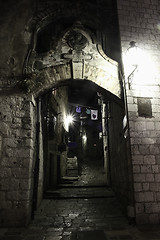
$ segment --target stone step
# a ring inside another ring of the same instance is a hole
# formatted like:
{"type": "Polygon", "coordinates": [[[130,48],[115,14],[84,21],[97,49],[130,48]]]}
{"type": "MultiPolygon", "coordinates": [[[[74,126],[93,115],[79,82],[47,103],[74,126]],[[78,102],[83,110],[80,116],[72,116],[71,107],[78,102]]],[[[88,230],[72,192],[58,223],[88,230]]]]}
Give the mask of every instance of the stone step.
{"type": "Polygon", "coordinates": [[[53,199],[58,198],[56,199],[62,198],[60,199],[67,198],[108,198],[115,197],[115,196],[114,192],[110,189],[106,187],[86,187],[88,188],[80,187],[64,187],[66,188],[61,188],[54,190],[48,190],[45,195],[45,198],[48,199],[53,199]]]}

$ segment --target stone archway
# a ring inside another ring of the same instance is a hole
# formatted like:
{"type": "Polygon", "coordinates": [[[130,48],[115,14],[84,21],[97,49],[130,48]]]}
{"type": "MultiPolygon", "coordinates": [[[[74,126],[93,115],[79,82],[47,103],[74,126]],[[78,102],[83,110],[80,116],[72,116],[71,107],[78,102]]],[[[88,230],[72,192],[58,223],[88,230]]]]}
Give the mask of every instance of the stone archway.
{"type": "MultiPolygon", "coordinates": [[[[25,83],[28,91],[36,97],[47,91],[59,86],[69,82],[78,80],[83,81],[90,81],[100,87],[103,93],[103,90],[108,92],[112,99],[115,98],[119,105],[118,110],[114,109],[114,113],[119,120],[118,113],[121,115],[120,124],[121,125],[124,116],[121,107],[124,111],[123,101],[121,99],[121,88],[119,76],[118,72],[119,68],[118,63],[105,55],[100,44],[96,40],[89,31],[88,31],[78,22],[65,32],[54,47],[48,52],[41,53],[37,53],[35,47],[31,51],[28,59],[26,65],[26,75],[27,77],[25,83]]],[[[123,138],[122,132],[119,139],[118,138],[119,143],[123,141],[119,140],[123,138]]],[[[118,151],[115,158],[115,162],[118,161],[118,151]]],[[[117,177],[116,188],[119,181],[117,177]]],[[[117,190],[120,189],[118,186],[117,190]]],[[[123,129],[120,130],[123,132],[123,129]]],[[[125,191],[127,190],[121,189],[125,191]]],[[[114,150],[113,153],[114,156],[114,150]]]]}
{"type": "Polygon", "coordinates": [[[121,96],[121,89],[119,77],[118,73],[119,69],[118,63],[105,55],[100,44],[92,37],[82,25],[78,22],[65,32],[63,36],[57,43],[55,47],[48,52],[42,54],[38,54],[33,48],[31,52],[30,56],[27,61],[26,72],[27,76],[28,76],[25,82],[28,90],[30,92],[37,94],[42,91],[50,88],[54,85],[61,81],[73,79],[89,80],[95,83],[99,86],[105,89],[120,98],[121,96]]]}

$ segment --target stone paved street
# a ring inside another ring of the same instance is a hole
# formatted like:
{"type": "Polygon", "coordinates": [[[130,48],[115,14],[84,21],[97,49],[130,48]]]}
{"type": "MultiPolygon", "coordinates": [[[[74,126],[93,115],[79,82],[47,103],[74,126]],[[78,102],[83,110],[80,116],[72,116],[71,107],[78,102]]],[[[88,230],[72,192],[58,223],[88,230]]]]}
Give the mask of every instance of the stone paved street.
{"type": "MultiPolygon", "coordinates": [[[[74,189],[69,189],[72,195],[68,195],[68,198],[52,199],[44,199],[36,213],[34,219],[28,227],[24,228],[13,228],[9,229],[5,228],[0,229],[0,239],[3,240],[69,240],[91,240],[89,239],[96,240],[141,240],[145,239],[156,240],[160,239],[160,228],[148,226],[142,227],[137,227],[133,224],[129,224],[129,222],[122,212],[118,201],[112,193],[107,196],[95,198],[93,194],[91,198],[80,198],[73,196],[74,189]]],[[[101,189],[102,193],[104,190],[102,187],[101,189]]]]}

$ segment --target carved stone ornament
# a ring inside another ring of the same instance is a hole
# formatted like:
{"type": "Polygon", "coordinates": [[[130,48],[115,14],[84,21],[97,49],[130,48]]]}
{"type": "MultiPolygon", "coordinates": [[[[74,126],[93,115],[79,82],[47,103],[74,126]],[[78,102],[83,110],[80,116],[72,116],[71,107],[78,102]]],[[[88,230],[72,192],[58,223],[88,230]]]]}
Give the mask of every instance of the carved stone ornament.
{"type": "Polygon", "coordinates": [[[75,50],[78,50],[79,51],[86,47],[86,46],[88,42],[87,38],[81,33],[77,31],[71,31],[67,37],[67,39],[66,39],[69,46],[75,50]]]}

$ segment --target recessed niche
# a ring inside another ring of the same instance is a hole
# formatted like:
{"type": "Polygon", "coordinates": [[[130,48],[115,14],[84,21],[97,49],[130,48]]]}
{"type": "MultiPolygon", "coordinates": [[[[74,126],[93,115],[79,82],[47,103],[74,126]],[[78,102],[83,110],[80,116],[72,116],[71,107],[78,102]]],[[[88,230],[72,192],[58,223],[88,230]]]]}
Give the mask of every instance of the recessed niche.
{"type": "Polygon", "coordinates": [[[147,98],[137,98],[138,110],[138,114],[140,117],[151,118],[152,116],[152,112],[151,99],[147,98]]]}

